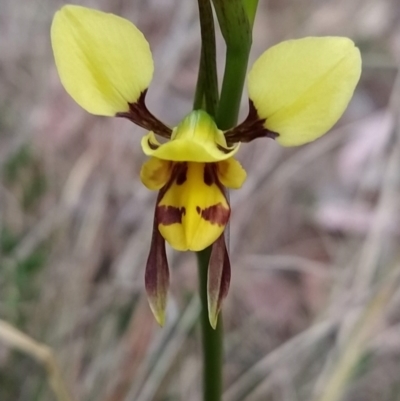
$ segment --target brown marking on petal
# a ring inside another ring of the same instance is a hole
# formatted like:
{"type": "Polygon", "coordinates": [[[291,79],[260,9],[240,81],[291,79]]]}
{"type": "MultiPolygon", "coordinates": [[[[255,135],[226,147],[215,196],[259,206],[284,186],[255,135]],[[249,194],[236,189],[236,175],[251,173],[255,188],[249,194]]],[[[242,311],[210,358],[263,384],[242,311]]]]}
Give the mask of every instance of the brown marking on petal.
{"type": "Polygon", "coordinates": [[[211,186],[216,181],[215,178],[216,178],[215,171],[214,172],[216,165],[213,163],[208,163],[204,165],[204,169],[203,178],[204,182],[207,186],[211,186]]]}
{"type": "Polygon", "coordinates": [[[220,203],[213,205],[202,210],[201,211],[201,216],[204,220],[208,221],[212,224],[217,224],[220,226],[225,226],[227,223],[229,219],[230,215],[230,208],[226,208],[220,203]]]}
{"type": "Polygon", "coordinates": [[[182,216],[185,215],[186,211],[185,207],[178,208],[173,206],[160,205],[156,207],[156,212],[157,220],[159,224],[167,225],[171,225],[177,223],[182,223],[182,216]]]}
{"type": "Polygon", "coordinates": [[[266,120],[265,118],[260,118],[255,107],[253,102],[249,98],[249,113],[246,119],[240,124],[236,127],[225,132],[224,134],[227,141],[228,145],[233,144],[239,142],[250,142],[257,138],[266,137],[273,139],[276,139],[280,134],[272,131],[271,131],[264,127],[266,120]]]}
{"type": "Polygon", "coordinates": [[[196,206],[196,211],[200,216],[201,212],[201,208],[198,206],[196,206]]]}
{"type": "Polygon", "coordinates": [[[225,191],[223,186],[220,182],[218,178],[218,174],[217,170],[218,168],[217,163],[206,163],[204,167],[204,174],[203,179],[205,184],[209,186],[215,184],[226,199],[225,191]]]}
{"type": "MultiPolygon", "coordinates": [[[[206,220],[211,222],[212,224],[225,225],[229,219],[230,213],[230,208],[223,207],[221,203],[217,204],[202,210],[199,214],[206,220]]],[[[206,163],[204,167],[204,183],[209,186],[215,184],[228,203],[228,201],[226,198],[225,190],[218,178],[217,172],[217,168],[218,168],[216,163],[206,163]]]]}
{"type": "MultiPolygon", "coordinates": [[[[152,131],[156,134],[168,139],[171,139],[172,130],[155,117],[147,108],[145,102],[145,98],[147,93],[147,89],[141,93],[138,99],[135,103],[128,103],[129,107],[129,111],[125,112],[120,112],[116,113],[116,117],[121,117],[126,118],[134,123],[139,126],[147,130],[152,131]]],[[[149,145],[151,147],[150,142],[149,145]]]]}
{"type": "Polygon", "coordinates": [[[182,163],[177,164],[177,168],[176,183],[178,185],[182,185],[186,182],[187,178],[187,175],[188,167],[186,162],[182,163]]]}
{"type": "Polygon", "coordinates": [[[171,187],[176,180],[177,176],[178,175],[182,165],[187,163],[175,163],[171,162],[172,166],[172,170],[171,175],[169,180],[164,187],[161,188],[159,194],[159,199],[162,199],[163,197],[166,193],[171,187]]]}

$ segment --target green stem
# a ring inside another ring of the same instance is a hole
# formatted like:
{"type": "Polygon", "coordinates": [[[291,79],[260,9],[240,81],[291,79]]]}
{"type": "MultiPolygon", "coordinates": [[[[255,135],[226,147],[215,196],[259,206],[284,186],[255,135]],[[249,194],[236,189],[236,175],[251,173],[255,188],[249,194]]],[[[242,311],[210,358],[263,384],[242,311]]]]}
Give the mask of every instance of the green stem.
{"type": "MultiPolygon", "coordinates": [[[[218,324],[215,330],[210,325],[208,314],[208,301],[207,290],[208,268],[211,252],[211,247],[197,253],[198,267],[199,290],[201,302],[201,319],[203,362],[203,401],[220,401],[222,394],[222,375],[223,341],[222,317],[220,313],[218,324]]],[[[214,22],[210,0],[198,0],[200,20],[202,44],[201,55],[198,78],[193,108],[197,109],[204,108],[211,116],[215,116],[218,104],[218,86],[216,64],[216,51],[214,22]]]]}
{"type": "MultiPolygon", "coordinates": [[[[237,121],[243,87],[247,69],[248,58],[251,45],[251,34],[250,30],[253,22],[258,0],[245,0],[252,3],[246,10],[248,21],[242,18],[243,14],[236,19],[238,10],[244,12],[240,3],[236,0],[235,4],[227,2],[214,2],[221,27],[221,18],[233,12],[236,17],[232,19],[228,18],[224,37],[227,41],[227,48],[225,70],[220,99],[218,103],[218,86],[216,68],[216,53],[214,23],[210,0],[198,0],[199,8],[202,44],[201,56],[199,72],[194,103],[194,109],[204,108],[211,116],[215,117],[218,128],[227,129],[235,125],[237,121]],[[237,21],[241,21],[242,25],[238,36],[237,21]],[[222,12],[225,6],[228,14],[222,12]]],[[[222,313],[219,314],[217,327],[214,331],[209,323],[207,286],[208,276],[208,269],[211,252],[211,246],[206,249],[197,253],[198,265],[199,289],[202,309],[201,314],[201,319],[203,350],[203,401],[221,401],[222,396],[223,331],[222,313]]]]}
{"type": "Polygon", "coordinates": [[[222,87],[220,100],[216,118],[216,123],[220,129],[225,130],[230,128],[236,125],[239,111],[241,98],[246,75],[250,46],[245,46],[242,48],[231,48],[228,44],[226,55],[226,63],[222,87]]]}
{"type": "Polygon", "coordinates": [[[251,30],[254,24],[254,20],[255,18],[258,5],[258,0],[243,0],[243,5],[248,17],[251,28],[251,30]]]}
{"type": "Polygon", "coordinates": [[[220,129],[225,130],[233,127],[237,122],[238,115],[243,88],[247,70],[248,59],[252,41],[252,27],[256,11],[258,0],[213,0],[214,7],[219,21],[220,28],[226,44],[226,59],[224,75],[219,104],[217,111],[216,120],[217,125],[220,129]]]}
{"type": "Polygon", "coordinates": [[[199,0],[198,3],[200,19],[201,33],[201,54],[198,77],[194,102],[193,109],[205,109],[211,116],[215,116],[218,103],[218,84],[216,60],[216,53],[215,32],[214,23],[211,5],[209,0],[199,0]]]}
{"type": "Polygon", "coordinates": [[[223,352],[223,336],[222,313],[219,314],[218,323],[215,331],[211,326],[209,321],[208,312],[207,284],[208,268],[209,260],[211,252],[211,247],[197,253],[198,265],[199,288],[201,303],[201,320],[203,351],[203,401],[220,401],[222,393],[222,374],[223,352]]]}

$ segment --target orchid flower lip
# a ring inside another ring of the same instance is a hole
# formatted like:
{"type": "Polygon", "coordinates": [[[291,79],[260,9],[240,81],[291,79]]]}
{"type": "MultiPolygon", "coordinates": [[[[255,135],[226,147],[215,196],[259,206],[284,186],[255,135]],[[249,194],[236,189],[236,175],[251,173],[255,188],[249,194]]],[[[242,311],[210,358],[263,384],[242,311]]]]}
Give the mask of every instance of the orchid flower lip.
{"type": "Polygon", "coordinates": [[[226,197],[223,185],[219,182],[217,163],[176,162],[172,170],[169,180],[160,191],[157,202],[155,220],[162,235],[173,248],[180,251],[192,250],[199,251],[212,244],[222,234],[230,216],[230,207],[226,197]]]}
{"type": "MultiPolygon", "coordinates": [[[[237,160],[231,158],[214,163],[182,162],[173,162],[152,157],[143,164],[140,175],[142,183],[150,190],[159,190],[160,197],[156,204],[160,206],[158,220],[165,225],[178,224],[200,224],[203,230],[213,231],[212,237],[216,240],[219,229],[215,232],[216,226],[224,227],[229,217],[228,213],[229,207],[224,188],[238,189],[242,186],[246,178],[246,172],[237,160]],[[212,226],[204,225],[207,221],[212,226]]],[[[176,238],[172,238],[172,243],[166,238],[173,248],[186,249],[186,245],[179,244],[175,247],[176,238]]],[[[186,227],[180,227],[185,233],[186,227]]]]}

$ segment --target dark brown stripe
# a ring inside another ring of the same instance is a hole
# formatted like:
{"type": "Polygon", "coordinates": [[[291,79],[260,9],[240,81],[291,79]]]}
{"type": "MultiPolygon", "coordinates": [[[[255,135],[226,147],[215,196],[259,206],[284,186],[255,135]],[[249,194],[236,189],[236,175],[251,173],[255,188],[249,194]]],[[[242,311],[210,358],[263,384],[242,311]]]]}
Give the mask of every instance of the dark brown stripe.
{"type": "Polygon", "coordinates": [[[176,165],[177,171],[176,180],[176,184],[178,185],[182,185],[186,182],[187,178],[187,175],[188,167],[186,162],[182,163],[180,163],[176,165]]]}
{"type": "Polygon", "coordinates": [[[234,128],[224,133],[226,139],[228,144],[232,144],[240,142],[250,142],[257,138],[266,137],[273,139],[276,139],[280,134],[269,130],[264,127],[266,120],[259,117],[256,109],[252,101],[249,98],[249,113],[246,119],[241,124],[234,128]]]}
{"type": "Polygon", "coordinates": [[[185,207],[180,208],[172,206],[161,205],[156,207],[156,214],[157,220],[159,224],[167,225],[171,225],[177,223],[182,223],[182,217],[186,212],[185,207]]]}
{"type": "Polygon", "coordinates": [[[220,226],[225,226],[227,223],[229,219],[230,215],[230,209],[225,208],[221,203],[218,203],[218,204],[208,207],[200,211],[201,216],[204,220],[208,221],[212,224],[217,224],[220,226]]]}
{"type": "Polygon", "coordinates": [[[129,107],[129,111],[116,113],[116,116],[126,118],[134,123],[139,126],[147,130],[152,131],[156,134],[168,139],[171,139],[172,130],[154,116],[147,108],[145,102],[145,98],[147,93],[147,89],[142,92],[138,100],[134,103],[128,103],[129,107]]]}
{"type": "Polygon", "coordinates": [[[203,179],[204,183],[208,186],[211,186],[216,180],[216,173],[215,168],[216,170],[216,164],[214,163],[206,163],[204,166],[203,179]]]}

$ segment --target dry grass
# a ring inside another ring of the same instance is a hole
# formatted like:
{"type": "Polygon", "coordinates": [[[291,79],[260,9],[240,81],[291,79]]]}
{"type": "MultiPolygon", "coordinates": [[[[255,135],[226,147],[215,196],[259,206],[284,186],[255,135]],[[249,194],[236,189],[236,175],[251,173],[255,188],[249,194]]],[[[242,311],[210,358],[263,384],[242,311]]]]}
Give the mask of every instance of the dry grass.
{"type": "MultiPolygon", "coordinates": [[[[274,42],[309,35],[346,35],[354,39],[363,51],[364,69],[358,90],[344,117],[330,133],[314,143],[297,149],[282,149],[270,140],[243,146],[239,157],[250,175],[243,189],[232,193],[231,252],[234,280],[224,309],[226,333],[225,401],[367,401],[400,399],[400,293],[398,289],[400,266],[400,85],[397,76],[400,59],[400,9],[396,0],[271,0],[261,2],[256,22],[252,60],[274,42]]],[[[48,358],[54,363],[52,349],[70,396],[77,401],[133,401],[200,400],[201,389],[195,265],[194,255],[169,252],[172,280],[167,325],[162,330],[155,325],[144,295],[143,276],[150,238],[155,194],[144,189],[137,177],[144,158],[138,145],[143,131],[126,121],[89,116],[73,103],[62,89],[53,64],[48,34],[51,17],[62,4],[61,0],[0,1],[0,127],[1,203],[0,318],[41,343],[36,343],[11,331],[0,331],[0,401],[54,401],[54,393],[48,383],[48,358]],[[47,351],[44,359],[34,360],[36,349],[47,351]],[[15,338],[23,338],[31,346],[22,347],[15,338]]],[[[190,109],[196,78],[199,44],[196,2],[184,0],[87,0],[78,3],[117,13],[134,21],[150,40],[157,70],[148,96],[150,110],[169,124],[176,124],[190,109]]],[[[219,38],[219,59],[223,61],[223,44],[219,38]]],[[[243,98],[243,116],[247,109],[243,98]]]]}

